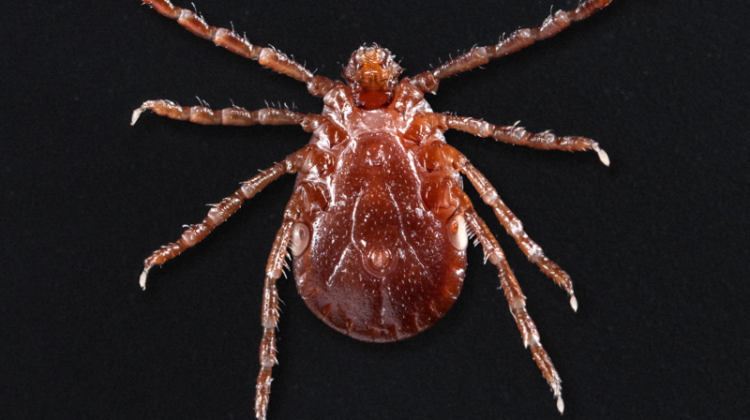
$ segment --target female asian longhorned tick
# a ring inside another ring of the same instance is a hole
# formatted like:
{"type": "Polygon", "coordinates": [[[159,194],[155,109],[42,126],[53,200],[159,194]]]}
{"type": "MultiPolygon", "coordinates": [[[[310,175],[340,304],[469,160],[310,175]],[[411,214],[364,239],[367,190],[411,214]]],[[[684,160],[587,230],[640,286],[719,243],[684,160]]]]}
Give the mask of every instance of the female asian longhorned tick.
{"type": "Polygon", "coordinates": [[[582,137],[558,137],[548,132],[533,134],[517,126],[496,126],[477,119],[433,113],[423,94],[436,92],[441,80],[476,67],[550,37],[608,5],[612,0],[585,0],[574,10],[556,12],[536,28],[518,30],[495,45],[474,48],[431,71],[399,79],[402,70],[388,50],[377,46],[363,47],[354,52],[342,75],[345,83],[315,75],[276,49],[258,47],[231,30],[210,26],[194,12],[174,6],[167,0],[143,0],[161,14],[174,20],[195,34],[246,58],[305,83],[310,93],[324,100],[322,114],[303,114],[284,109],[269,108],[252,111],[234,107],[215,111],[203,106],[182,107],[168,100],[149,100],[133,112],[132,125],[146,109],[166,117],[198,123],[242,126],[261,125],[299,125],[313,136],[308,145],[243,183],[240,189],[211,208],[205,220],[186,229],[178,241],[162,247],[147,258],[139,283],[145,290],[148,271],[192,247],[239,209],[240,205],[283,174],[297,173],[297,180],[268,260],[263,291],[262,322],[264,332],[260,347],[260,371],[256,386],[255,412],[258,419],[265,419],[269,400],[272,368],[277,362],[275,336],[279,314],[276,282],[286,266],[287,253],[291,251],[296,288],[311,311],[332,328],[361,341],[388,342],[405,339],[429,328],[448,311],[459,294],[465,276],[467,243],[473,235],[482,246],[487,259],[498,268],[500,281],[521,335],[557,399],[558,410],[564,412],[560,378],[542,345],[536,328],[525,307],[525,298],[497,242],[463,191],[461,174],[465,175],[526,255],[569,294],[572,309],[578,309],[570,278],[524,232],[522,223],[501,200],[487,179],[458,151],[446,143],[442,132],[454,129],[516,145],[570,151],[594,150],[605,165],[610,165],[607,155],[594,140],[582,137]]]}

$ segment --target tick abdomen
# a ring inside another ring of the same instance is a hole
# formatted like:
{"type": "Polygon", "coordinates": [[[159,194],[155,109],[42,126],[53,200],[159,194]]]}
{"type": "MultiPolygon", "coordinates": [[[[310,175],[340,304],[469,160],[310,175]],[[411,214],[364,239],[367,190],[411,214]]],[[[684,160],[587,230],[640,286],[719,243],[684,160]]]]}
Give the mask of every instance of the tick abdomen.
{"type": "Polygon", "coordinates": [[[466,252],[453,247],[445,235],[445,222],[427,209],[422,201],[420,169],[397,135],[386,132],[360,134],[345,145],[339,157],[338,168],[329,181],[331,197],[329,207],[313,216],[311,221],[312,239],[307,252],[295,259],[295,275],[299,291],[309,308],[332,328],[362,341],[389,342],[410,337],[430,327],[450,309],[461,290],[466,266],[466,252]]]}

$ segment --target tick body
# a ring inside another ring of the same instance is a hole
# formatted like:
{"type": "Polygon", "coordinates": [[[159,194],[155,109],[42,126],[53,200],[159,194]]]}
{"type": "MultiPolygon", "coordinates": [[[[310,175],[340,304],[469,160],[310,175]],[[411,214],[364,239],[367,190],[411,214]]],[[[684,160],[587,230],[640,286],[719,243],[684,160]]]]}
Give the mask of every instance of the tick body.
{"type": "Polygon", "coordinates": [[[554,393],[559,411],[563,412],[561,380],[540,341],[539,334],[526,309],[526,299],[497,242],[464,193],[461,174],[467,177],[529,259],[568,293],[574,311],[578,305],[569,275],[545,256],[540,247],[527,236],[519,219],[511,212],[485,177],[458,151],[446,143],[443,132],[454,129],[516,145],[570,151],[596,150],[602,163],[609,164],[607,155],[593,140],[582,137],[558,137],[550,133],[533,134],[516,125],[498,126],[476,119],[433,113],[423,95],[436,92],[441,79],[466,71],[550,37],[609,4],[611,0],[585,0],[575,10],[557,12],[537,28],[518,30],[495,45],[475,48],[431,71],[398,80],[402,70],[388,50],[375,46],[355,50],[342,75],[346,83],[317,76],[275,49],[257,47],[232,31],[211,26],[193,12],[172,5],[168,0],[145,0],[160,13],[175,20],[195,34],[306,84],[310,93],[323,99],[322,114],[303,114],[284,109],[247,110],[235,107],[215,111],[202,106],[183,107],[166,100],[147,101],[133,113],[133,125],[147,108],[160,115],[201,124],[250,125],[299,125],[313,136],[307,146],[243,183],[240,189],[213,207],[203,221],[186,229],[180,239],[154,252],[145,262],[139,285],[145,289],[148,271],[192,247],[240,208],[241,204],[283,174],[297,173],[297,180],[266,267],[261,318],[264,331],[260,351],[260,371],[256,388],[255,411],[258,419],[265,419],[269,401],[272,368],[275,364],[279,301],[276,283],[288,266],[285,260],[291,252],[296,288],[312,312],[332,328],[361,341],[390,342],[408,338],[430,327],[450,309],[461,291],[465,275],[467,244],[472,236],[483,247],[487,259],[498,268],[500,282],[524,342],[554,393]]]}
{"type": "MultiPolygon", "coordinates": [[[[294,275],[299,293],[313,312],[334,329],[364,341],[389,342],[409,337],[431,326],[452,306],[461,289],[466,265],[466,231],[452,233],[448,220],[456,211],[459,201],[451,196],[451,187],[461,185],[460,174],[450,167],[439,168],[436,161],[430,169],[425,168],[425,153],[433,146],[405,137],[417,113],[431,112],[421,94],[407,81],[397,88],[390,106],[384,109],[362,110],[355,107],[344,86],[325,107],[324,114],[347,131],[347,139],[332,146],[323,129],[312,136],[311,145],[331,153],[331,160],[337,162],[335,170],[325,175],[312,171],[300,171],[296,189],[320,187],[326,193],[317,206],[309,205],[300,212],[299,223],[309,226],[312,233],[308,249],[294,259],[294,275]],[[457,248],[448,238],[463,235],[457,248]]],[[[427,141],[445,145],[441,132],[434,130],[427,141]]]]}

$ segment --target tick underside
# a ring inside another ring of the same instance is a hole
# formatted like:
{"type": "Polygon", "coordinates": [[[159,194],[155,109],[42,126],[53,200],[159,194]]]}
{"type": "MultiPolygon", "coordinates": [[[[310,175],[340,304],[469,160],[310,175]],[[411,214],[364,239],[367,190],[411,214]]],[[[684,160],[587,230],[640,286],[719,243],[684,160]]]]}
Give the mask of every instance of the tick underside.
{"type": "Polygon", "coordinates": [[[546,150],[595,151],[602,163],[609,166],[609,158],[594,140],[579,136],[559,137],[549,132],[532,133],[517,125],[499,126],[473,118],[433,113],[423,94],[436,92],[441,80],[472,69],[550,37],[608,5],[612,0],[585,0],[572,10],[553,13],[539,27],[517,30],[493,46],[476,47],[430,71],[399,79],[403,70],[387,49],[374,45],[355,50],[343,73],[344,82],[316,75],[277,49],[257,47],[232,30],[211,26],[196,12],[175,6],[167,0],[143,0],[153,8],[200,37],[306,84],[309,93],[323,99],[323,113],[304,114],[285,109],[266,108],[250,111],[236,106],[215,111],[205,106],[184,107],[167,100],[148,100],[132,113],[132,125],[146,109],[169,118],[207,125],[298,125],[313,136],[308,145],[241,184],[240,188],[211,208],[203,222],[189,226],[178,240],[162,247],[145,260],[139,284],[145,291],[148,272],[198,243],[271,182],[285,174],[297,174],[296,183],[271,250],[266,269],[261,314],[263,333],[260,348],[260,371],[256,385],[255,412],[257,419],[266,419],[270,393],[272,367],[277,364],[275,335],[279,316],[279,301],[276,282],[289,266],[286,261],[291,252],[296,288],[313,313],[334,329],[362,341],[389,342],[408,338],[430,327],[451,308],[461,290],[465,273],[467,244],[471,238],[484,249],[485,258],[497,267],[502,287],[523,340],[555,396],[560,414],[564,411],[561,380],[541,342],[537,329],[526,309],[526,300],[500,246],[464,192],[461,173],[469,180],[528,258],[568,293],[573,311],[579,308],[569,275],[550,259],[526,233],[521,222],[504,203],[488,180],[457,150],[446,143],[443,133],[450,128],[506,143],[546,150]]]}

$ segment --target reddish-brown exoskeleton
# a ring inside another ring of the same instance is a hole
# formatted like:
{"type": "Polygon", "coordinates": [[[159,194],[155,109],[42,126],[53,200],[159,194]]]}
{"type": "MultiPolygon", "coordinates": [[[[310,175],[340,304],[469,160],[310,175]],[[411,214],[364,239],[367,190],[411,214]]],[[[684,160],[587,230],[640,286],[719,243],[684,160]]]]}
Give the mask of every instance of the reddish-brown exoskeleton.
{"type": "Polygon", "coordinates": [[[145,289],[148,271],[195,245],[240,208],[241,204],[285,173],[299,174],[268,261],[263,292],[262,321],[264,332],[260,349],[260,372],[257,383],[255,406],[257,419],[265,419],[270,394],[271,370],[276,361],[275,332],[279,315],[276,282],[283,272],[288,251],[292,252],[297,289],[309,308],[331,328],[362,341],[389,342],[408,338],[430,327],[450,309],[462,288],[466,265],[466,250],[469,238],[475,234],[488,260],[500,270],[499,279],[522,337],[556,397],[558,409],[562,414],[561,380],[541,344],[536,327],[525,309],[525,298],[497,242],[462,190],[461,172],[468,178],[530,260],[568,292],[573,310],[578,306],[569,276],[544,255],[540,247],[527,236],[520,221],[501,200],[487,179],[458,151],[444,142],[443,131],[454,129],[508,143],[547,150],[596,151],[604,165],[610,164],[607,155],[593,140],[582,137],[558,137],[550,133],[532,134],[517,126],[496,126],[477,119],[433,113],[423,94],[436,91],[440,80],[476,67],[550,37],[608,5],[612,0],[586,0],[571,12],[559,11],[537,28],[518,30],[495,45],[475,48],[433,70],[399,80],[402,70],[386,48],[364,46],[354,52],[342,75],[347,84],[317,76],[275,49],[257,47],[228,29],[212,27],[192,11],[176,7],[167,0],[144,0],[160,13],[176,21],[195,34],[272,69],[306,83],[309,92],[324,99],[322,114],[305,114],[273,108],[250,111],[237,107],[214,111],[203,106],[183,107],[166,100],[147,101],[133,113],[132,125],[146,108],[162,116],[201,124],[250,125],[299,125],[313,136],[308,145],[244,183],[241,188],[212,208],[203,222],[188,228],[178,241],[160,248],[147,259],[139,284],[145,289]]]}

